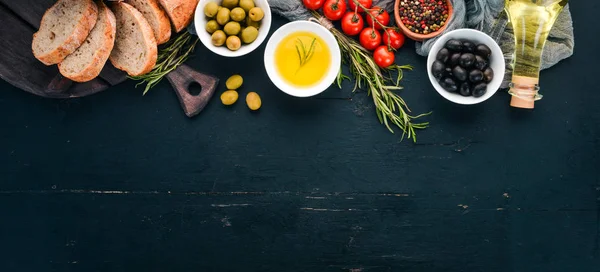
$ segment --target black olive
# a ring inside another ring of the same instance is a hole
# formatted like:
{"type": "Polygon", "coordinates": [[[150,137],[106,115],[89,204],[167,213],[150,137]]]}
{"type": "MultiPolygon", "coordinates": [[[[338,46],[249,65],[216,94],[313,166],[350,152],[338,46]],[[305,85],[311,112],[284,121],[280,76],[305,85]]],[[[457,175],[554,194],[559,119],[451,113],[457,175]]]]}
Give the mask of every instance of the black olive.
{"type": "Polygon", "coordinates": [[[438,60],[436,60],[432,65],[431,71],[435,78],[440,78],[444,75],[445,71],[445,67],[444,63],[438,60]]]}
{"type": "Polygon", "coordinates": [[[485,83],[479,83],[473,87],[472,94],[475,97],[480,97],[484,95],[486,93],[487,89],[487,84],[485,83]]]}
{"type": "Polygon", "coordinates": [[[459,60],[460,65],[464,68],[466,69],[471,68],[475,61],[475,55],[471,53],[465,53],[463,54],[462,54],[459,60]]]}
{"type": "Polygon", "coordinates": [[[448,49],[444,48],[442,48],[438,53],[436,57],[436,59],[440,61],[445,63],[449,58],[450,54],[450,51],[448,49]]]}
{"type": "Polygon", "coordinates": [[[478,55],[475,56],[476,59],[474,64],[476,68],[482,71],[484,71],[488,66],[488,61],[482,57],[478,55]]]}
{"type": "Polygon", "coordinates": [[[462,42],[463,52],[470,53],[475,53],[476,45],[474,43],[467,41],[462,42]]]}
{"type": "Polygon", "coordinates": [[[440,85],[446,90],[450,92],[456,92],[458,88],[455,82],[452,78],[448,77],[444,79],[440,85]]]}
{"type": "Polygon", "coordinates": [[[466,81],[468,76],[467,70],[459,66],[455,66],[452,70],[452,73],[455,78],[459,81],[466,81]]]}
{"type": "Polygon", "coordinates": [[[494,77],[494,73],[491,67],[489,67],[485,69],[483,73],[484,75],[484,80],[486,83],[490,83],[493,79],[494,77]]]}
{"type": "Polygon", "coordinates": [[[492,52],[490,48],[487,45],[483,44],[479,44],[476,48],[476,54],[481,56],[487,59],[491,56],[492,52]]]}
{"type": "Polygon", "coordinates": [[[476,69],[469,71],[469,81],[474,82],[472,83],[477,83],[481,81],[482,81],[484,76],[482,71],[476,69]]]}
{"type": "Polygon", "coordinates": [[[471,94],[471,87],[469,83],[468,82],[464,82],[460,85],[459,92],[460,94],[464,96],[470,96],[471,94]]]}
{"type": "Polygon", "coordinates": [[[449,77],[453,76],[452,71],[453,70],[449,67],[446,67],[445,70],[445,75],[447,76],[451,76],[449,77]]]}
{"type": "Polygon", "coordinates": [[[458,52],[462,51],[462,45],[461,41],[453,39],[449,40],[448,40],[445,45],[446,48],[453,51],[458,52]]]}
{"type": "Polygon", "coordinates": [[[459,64],[459,62],[461,55],[460,53],[455,53],[451,55],[448,62],[449,66],[451,66],[453,67],[459,64]]]}

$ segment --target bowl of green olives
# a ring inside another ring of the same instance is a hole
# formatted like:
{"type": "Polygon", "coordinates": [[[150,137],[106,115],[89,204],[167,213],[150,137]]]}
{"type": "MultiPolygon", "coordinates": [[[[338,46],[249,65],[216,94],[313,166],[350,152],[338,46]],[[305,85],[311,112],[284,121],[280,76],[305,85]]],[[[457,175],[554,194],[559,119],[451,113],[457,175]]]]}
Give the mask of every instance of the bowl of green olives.
{"type": "Polygon", "coordinates": [[[470,29],[457,29],[440,36],[431,48],[427,62],[428,75],[431,82],[437,92],[446,99],[458,104],[469,105],[480,103],[492,97],[500,87],[505,73],[505,63],[504,56],[499,45],[489,36],[481,31],[470,29]]]}
{"type": "Polygon", "coordinates": [[[200,0],[195,12],[195,28],[201,42],[210,50],[219,55],[227,57],[236,57],[245,55],[256,49],[267,38],[271,23],[271,12],[267,0],[200,0]]]}

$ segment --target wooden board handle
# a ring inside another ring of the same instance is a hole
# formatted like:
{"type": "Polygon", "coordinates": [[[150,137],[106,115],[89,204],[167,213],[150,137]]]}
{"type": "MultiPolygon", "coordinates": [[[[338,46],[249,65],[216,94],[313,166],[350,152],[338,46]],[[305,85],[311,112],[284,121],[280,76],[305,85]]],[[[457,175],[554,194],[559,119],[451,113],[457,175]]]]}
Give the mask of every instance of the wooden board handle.
{"type": "Polygon", "coordinates": [[[202,111],[214,94],[217,86],[219,82],[218,78],[198,72],[183,63],[176,69],[168,74],[167,77],[174,89],[179,99],[181,106],[188,117],[192,117],[198,114],[202,111]],[[198,83],[202,89],[198,95],[191,95],[188,90],[189,86],[194,82],[198,83]]]}

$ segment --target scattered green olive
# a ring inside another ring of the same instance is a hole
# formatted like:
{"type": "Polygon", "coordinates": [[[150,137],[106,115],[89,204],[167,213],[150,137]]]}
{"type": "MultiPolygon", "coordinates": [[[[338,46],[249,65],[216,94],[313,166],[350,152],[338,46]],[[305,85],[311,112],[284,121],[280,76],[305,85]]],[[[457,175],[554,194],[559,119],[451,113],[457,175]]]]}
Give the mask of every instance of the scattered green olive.
{"type": "Polygon", "coordinates": [[[244,43],[248,44],[252,42],[256,39],[258,35],[258,31],[255,27],[251,26],[247,26],[241,33],[241,39],[244,43]]]}
{"type": "Polygon", "coordinates": [[[226,82],[226,86],[228,89],[235,90],[239,89],[242,85],[243,83],[243,79],[241,75],[237,74],[236,74],[229,77],[226,82]]]}
{"type": "Polygon", "coordinates": [[[255,111],[259,109],[260,109],[262,103],[261,100],[260,96],[255,92],[249,92],[246,97],[246,102],[249,109],[255,111]]]}
{"type": "Polygon", "coordinates": [[[230,10],[227,8],[221,8],[218,12],[216,16],[216,20],[220,25],[224,25],[229,21],[230,17],[230,10]]]}
{"type": "Polygon", "coordinates": [[[218,47],[223,45],[226,41],[227,38],[225,33],[221,30],[216,30],[211,36],[211,41],[213,45],[218,47]]]}
{"type": "Polygon", "coordinates": [[[264,13],[262,9],[258,7],[255,7],[249,10],[251,11],[248,12],[248,16],[254,21],[258,22],[259,21],[264,17],[264,13]]]}
{"type": "Polygon", "coordinates": [[[224,31],[228,36],[237,35],[240,31],[240,25],[238,22],[230,21],[224,27],[224,31]]]}
{"type": "Polygon", "coordinates": [[[213,33],[216,31],[221,29],[221,26],[215,21],[217,20],[211,20],[207,22],[206,26],[206,30],[207,32],[212,34],[213,33]]]}
{"type": "Polygon", "coordinates": [[[231,105],[235,103],[238,99],[239,96],[237,91],[233,90],[227,90],[221,94],[220,98],[222,102],[222,104],[227,105],[231,105]]]}
{"type": "Polygon", "coordinates": [[[217,3],[213,2],[210,2],[206,4],[204,8],[204,12],[206,16],[211,18],[215,16],[218,12],[219,10],[219,6],[217,3]]]}

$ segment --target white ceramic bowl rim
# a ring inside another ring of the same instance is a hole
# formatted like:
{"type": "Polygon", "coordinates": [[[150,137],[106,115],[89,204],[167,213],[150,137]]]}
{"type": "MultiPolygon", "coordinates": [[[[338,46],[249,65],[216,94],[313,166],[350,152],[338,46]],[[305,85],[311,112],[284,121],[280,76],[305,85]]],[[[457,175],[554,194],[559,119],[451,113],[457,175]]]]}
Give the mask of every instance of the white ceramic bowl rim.
{"type": "Polygon", "coordinates": [[[194,26],[197,34],[201,42],[211,51],[219,55],[227,57],[237,57],[245,55],[253,51],[261,45],[266,38],[269,32],[271,24],[271,10],[267,0],[254,0],[256,7],[260,7],[264,12],[264,16],[261,23],[256,40],[249,44],[243,44],[239,50],[235,51],[231,51],[225,46],[219,47],[212,45],[211,36],[205,29],[206,22],[208,22],[204,13],[204,6],[209,2],[213,1],[219,3],[223,0],[200,0],[196,8],[194,18],[194,26]]]}
{"type": "Polygon", "coordinates": [[[494,95],[500,87],[505,73],[505,63],[504,56],[498,44],[488,35],[480,31],[472,29],[457,29],[444,34],[437,39],[430,51],[427,62],[427,69],[429,78],[436,91],[445,98],[455,103],[467,105],[480,103],[488,99],[494,95]],[[473,41],[478,44],[482,43],[488,46],[492,51],[490,62],[490,66],[494,72],[494,78],[488,85],[487,91],[483,96],[476,98],[471,96],[467,97],[461,95],[457,93],[451,93],[442,88],[435,77],[432,75],[431,67],[436,58],[438,52],[449,39],[468,40],[473,41]]]}
{"type": "Polygon", "coordinates": [[[331,32],[324,27],[316,23],[308,21],[296,21],[285,24],[273,33],[266,46],[264,58],[264,63],[267,74],[276,87],[290,95],[298,97],[308,97],[313,96],[322,92],[329,88],[335,80],[339,71],[341,64],[341,55],[339,47],[335,38],[331,32]],[[311,32],[321,37],[328,46],[331,52],[331,62],[329,70],[321,82],[310,87],[303,88],[292,85],[288,83],[284,80],[276,69],[274,54],[277,46],[287,35],[297,31],[306,31],[311,32]]]}

